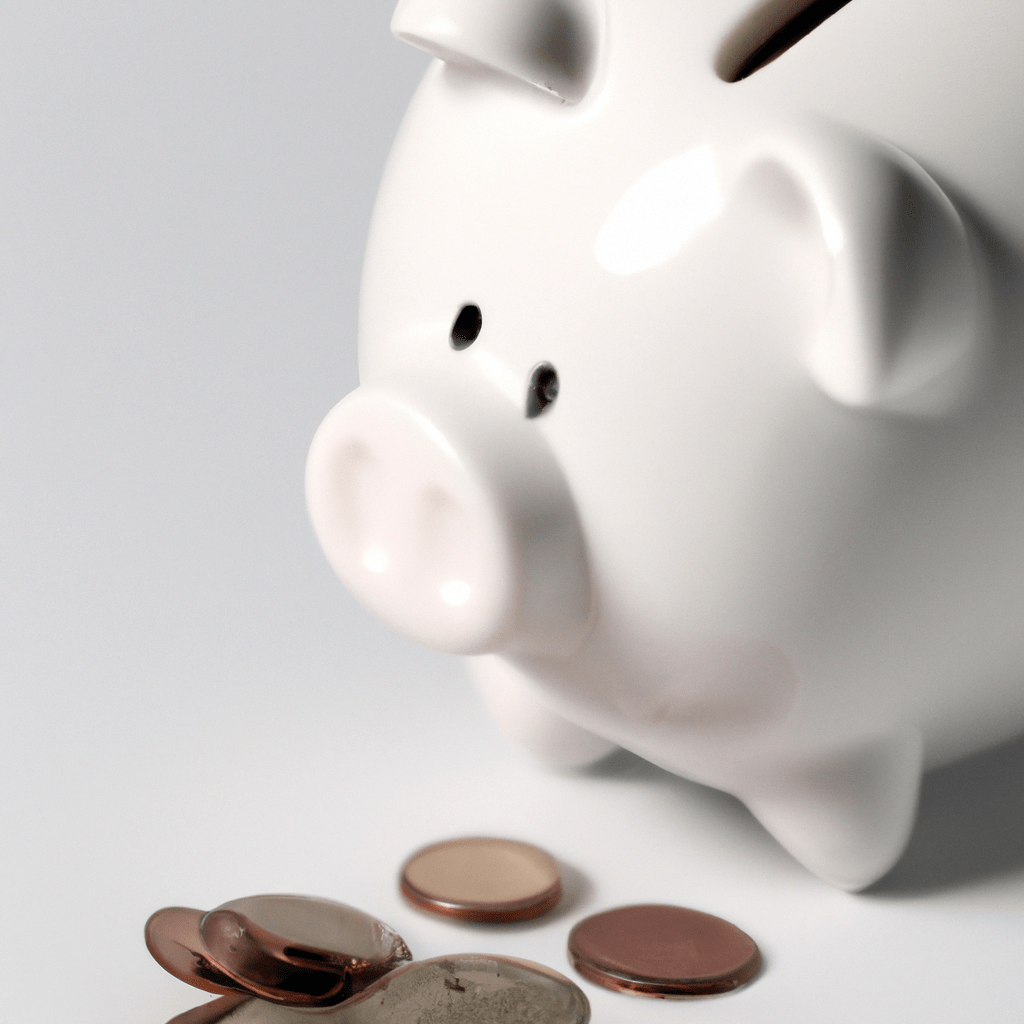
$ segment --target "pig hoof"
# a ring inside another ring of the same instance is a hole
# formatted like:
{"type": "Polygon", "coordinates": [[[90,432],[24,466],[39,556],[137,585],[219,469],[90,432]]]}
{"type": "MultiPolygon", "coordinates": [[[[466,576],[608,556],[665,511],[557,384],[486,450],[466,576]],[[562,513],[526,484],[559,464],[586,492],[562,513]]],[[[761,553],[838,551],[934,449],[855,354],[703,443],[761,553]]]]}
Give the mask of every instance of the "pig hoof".
{"type": "Polygon", "coordinates": [[[617,745],[590,732],[551,710],[537,698],[533,684],[527,676],[498,656],[488,655],[468,659],[472,677],[487,708],[503,733],[523,747],[549,767],[565,771],[584,768],[602,759],[617,749],[617,745]]]}
{"type": "Polygon", "coordinates": [[[739,794],[753,814],[794,857],[823,880],[850,891],[859,891],[877,880],[893,866],[906,846],[915,819],[922,764],[922,743],[918,731],[907,728],[846,749],[798,763],[789,763],[766,773],[755,791],[739,794]]]}

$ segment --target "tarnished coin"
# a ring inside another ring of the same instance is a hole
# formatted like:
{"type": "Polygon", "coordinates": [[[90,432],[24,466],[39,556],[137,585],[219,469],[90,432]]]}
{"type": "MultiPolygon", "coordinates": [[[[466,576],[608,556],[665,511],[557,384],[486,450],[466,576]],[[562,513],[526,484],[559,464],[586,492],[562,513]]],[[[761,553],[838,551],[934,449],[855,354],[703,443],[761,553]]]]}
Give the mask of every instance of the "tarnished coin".
{"type": "Polygon", "coordinates": [[[233,1011],[246,1002],[252,1001],[255,997],[246,993],[238,993],[231,995],[226,995],[196,1007],[174,1017],[166,1024],[219,1024],[227,1018],[233,1011]]]}
{"type": "Polygon", "coordinates": [[[357,1024],[424,1024],[427,1020],[455,1024],[587,1024],[591,1014],[587,997],[572,981],[552,969],[524,960],[474,954],[461,954],[406,964],[335,1007],[312,1011],[252,1000],[240,1005],[221,1020],[226,1024],[357,1024]]]}
{"type": "Polygon", "coordinates": [[[156,911],[146,922],[144,933],[147,947],[157,963],[174,976],[192,986],[211,993],[231,994],[246,990],[234,981],[211,959],[200,934],[199,924],[204,912],[190,908],[170,907],[156,911]]]}
{"type": "Polygon", "coordinates": [[[344,1000],[411,958],[407,945],[392,928],[370,915],[330,899],[274,894],[248,897],[227,902],[204,915],[198,929],[213,962],[238,985],[266,1000],[287,1005],[325,1006],[344,1000]]]}
{"type": "Polygon", "coordinates": [[[429,846],[413,855],[403,867],[400,880],[401,893],[415,907],[433,913],[476,922],[512,922],[540,916],[557,904],[562,892],[559,868],[554,858],[538,847],[519,841],[498,838],[475,837],[450,840],[429,846]]]}
{"type": "Polygon", "coordinates": [[[752,980],[761,968],[761,958],[757,945],[744,931],[716,916],[675,906],[659,905],[637,905],[615,909],[586,918],[574,927],[569,937],[569,958],[576,970],[588,980],[610,989],[658,997],[708,995],[729,991],[752,980]]]}

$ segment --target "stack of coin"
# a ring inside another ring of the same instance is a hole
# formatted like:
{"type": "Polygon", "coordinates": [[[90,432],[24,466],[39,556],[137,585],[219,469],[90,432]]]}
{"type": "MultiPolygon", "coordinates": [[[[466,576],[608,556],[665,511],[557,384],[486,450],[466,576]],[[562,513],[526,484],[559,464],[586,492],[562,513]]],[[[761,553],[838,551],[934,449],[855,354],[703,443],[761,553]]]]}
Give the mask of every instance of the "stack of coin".
{"type": "MultiPolygon", "coordinates": [[[[174,1018],[169,1024],[306,1024],[311,1014],[324,1024],[418,1024],[427,1018],[449,1024],[475,1024],[500,1020],[502,1024],[587,1024],[591,1016],[587,998],[576,984],[552,969],[516,958],[469,953],[413,962],[407,944],[390,926],[359,910],[334,901],[303,896],[263,895],[234,900],[208,911],[170,906],[153,914],[145,926],[146,944],[156,960],[179,980],[220,997],[174,1018]]],[[[753,939],[731,923],[697,910],[665,904],[643,904],[607,910],[578,922],[569,935],[569,960],[587,981],[618,992],[664,999],[722,994],[751,982],[761,970],[761,954],[753,939]]],[[[401,870],[399,884],[403,896],[416,909],[466,922],[501,923],[540,917],[557,905],[563,893],[558,862],[542,849],[517,840],[468,836],[433,844],[410,856],[401,870]]]]}
{"type": "Polygon", "coordinates": [[[158,963],[179,979],[202,990],[231,997],[254,996],[274,1004],[301,1007],[326,1007],[344,1000],[412,958],[407,945],[392,928],[366,913],[334,901],[302,896],[262,895],[232,901],[207,912],[183,907],[164,908],[151,916],[145,927],[146,945],[158,963]]]}
{"type": "Polygon", "coordinates": [[[502,1024],[525,1024],[543,1019],[547,1024],[588,1024],[590,1013],[587,998],[575,983],[547,967],[508,957],[459,954],[414,963],[403,939],[390,926],[356,909],[330,900],[299,896],[265,895],[230,901],[208,912],[175,906],[154,913],[145,926],[146,945],[159,964],[182,981],[221,997],[176,1017],[168,1024],[306,1024],[311,1013],[325,1024],[415,1024],[428,1012],[453,1024],[501,1019],[502,1024]]]}

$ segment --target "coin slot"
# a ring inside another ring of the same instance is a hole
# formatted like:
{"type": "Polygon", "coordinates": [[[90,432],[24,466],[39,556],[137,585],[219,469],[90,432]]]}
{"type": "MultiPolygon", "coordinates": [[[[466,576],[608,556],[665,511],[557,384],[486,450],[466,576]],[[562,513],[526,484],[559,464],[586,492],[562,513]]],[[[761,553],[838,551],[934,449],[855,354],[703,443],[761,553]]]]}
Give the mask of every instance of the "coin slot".
{"type": "Polygon", "coordinates": [[[728,83],[735,83],[750,76],[774,60],[817,28],[851,0],[766,0],[747,14],[728,36],[720,48],[715,65],[719,77],[728,83]]]}

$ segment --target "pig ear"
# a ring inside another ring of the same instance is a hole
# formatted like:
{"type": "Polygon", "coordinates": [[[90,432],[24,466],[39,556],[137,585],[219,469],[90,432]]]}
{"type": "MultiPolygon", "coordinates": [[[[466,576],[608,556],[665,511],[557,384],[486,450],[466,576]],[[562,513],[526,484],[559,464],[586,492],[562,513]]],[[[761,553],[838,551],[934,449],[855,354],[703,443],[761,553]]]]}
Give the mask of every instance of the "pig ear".
{"type": "Polygon", "coordinates": [[[596,62],[599,30],[598,0],[400,0],[391,23],[393,33],[400,39],[422,49],[448,63],[469,67],[485,67],[529,83],[570,103],[577,103],[587,92],[596,62]]]}
{"type": "Polygon", "coordinates": [[[919,165],[891,146],[829,127],[816,126],[768,136],[745,147],[735,168],[741,176],[763,162],[779,164],[809,196],[818,213],[822,233],[833,262],[830,290],[824,315],[807,356],[811,373],[822,390],[842,404],[926,410],[933,401],[946,405],[963,391],[972,371],[979,332],[979,292],[971,246],[964,225],[950,200],[919,165]]]}

